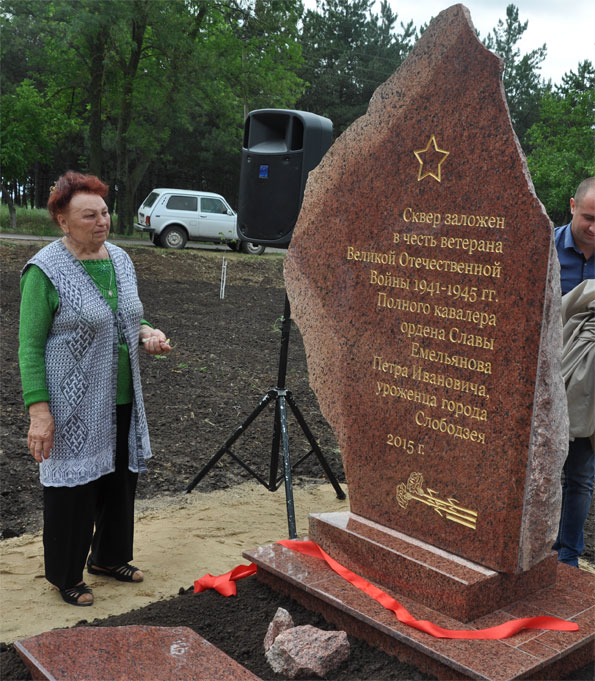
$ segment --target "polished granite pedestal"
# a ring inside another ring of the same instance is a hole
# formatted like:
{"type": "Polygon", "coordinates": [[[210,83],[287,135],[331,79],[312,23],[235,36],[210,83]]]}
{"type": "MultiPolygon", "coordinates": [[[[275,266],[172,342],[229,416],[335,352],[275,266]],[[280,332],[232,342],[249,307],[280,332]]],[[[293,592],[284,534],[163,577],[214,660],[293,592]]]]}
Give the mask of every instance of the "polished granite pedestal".
{"type": "Polygon", "coordinates": [[[425,605],[463,622],[470,621],[520,599],[529,593],[554,583],[556,579],[557,555],[553,552],[529,570],[518,574],[507,574],[487,568],[350,512],[310,514],[309,538],[345,567],[385,588],[390,588],[425,605]]]}
{"type": "MultiPolygon", "coordinates": [[[[331,570],[323,561],[299,554],[276,543],[244,552],[244,556],[257,565],[257,578],[275,590],[289,595],[308,609],[321,613],[326,619],[350,634],[445,681],[449,679],[479,679],[493,681],[511,681],[515,679],[558,679],[588,664],[594,658],[595,610],[595,575],[558,563],[554,583],[541,588],[535,583],[532,593],[519,595],[517,600],[465,623],[392,589],[380,587],[398,601],[418,619],[430,620],[440,626],[451,629],[477,629],[495,626],[512,619],[542,615],[550,615],[575,621],[580,626],[577,632],[526,630],[504,640],[458,640],[438,639],[399,622],[393,614],[331,570]]],[[[426,582],[426,591],[431,594],[431,584],[426,582]]],[[[374,562],[374,556],[370,554],[367,561],[374,562]]]]}

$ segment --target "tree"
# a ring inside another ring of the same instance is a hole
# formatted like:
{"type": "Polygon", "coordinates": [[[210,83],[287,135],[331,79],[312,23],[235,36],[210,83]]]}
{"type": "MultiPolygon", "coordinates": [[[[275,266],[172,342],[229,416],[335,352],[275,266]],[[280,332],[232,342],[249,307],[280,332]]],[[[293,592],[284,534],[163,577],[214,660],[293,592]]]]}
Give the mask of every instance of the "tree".
{"type": "Polygon", "coordinates": [[[302,65],[302,52],[299,40],[298,24],[301,18],[303,9],[301,3],[294,0],[255,0],[252,8],[243,11],[234,31],[236,48],[240,50],[236,64],[238,71],[230,81],[234,93],[244,103],[243,112],[244,117],[252,110],[259,108],[281,108],[295,101],[303,92],[304,84],[296,72],[302,65]]]}
{"type": "Polygon", "coordinates": [[[411,48],[414,34],[412,22],[405,26],[401,24],[401,33],[394,32],[397,19],[386,0],[381,3],[379,16],[371,12],[372,0],[321,0],[317,4],[317,11],[309,10],[305,14],[301,39],[305,65],[299,73],[308,84],[308,88],[298,104],[300,108],[331,118],[337,132],[341,132],[354,120],[365,112],[373,91],[397,69],[411,48]]]}
{"type": "Polygon", "coordinates": [[[118,0],[106,0],[100,5],[92,0],[57,0],[51,3],[44,0],[5,0],[1,17],[3,34],[3,57],[8,56],[10,67],[2,71],[4,92],[11,91],[18,87],[23,76],[31,80],[54,110],[62,112],[65,128],[62,143],[43,164],[36,163],[34,168],[29,168],[29,181],[35,188],[35,206],[45,204],[48,187],[57,176],[69,168],[78,167],[102,176],[102,150],[101,141],[103,120],[101,105],[105,80],[102,64],[109,35],[109,27],[118,22],[114,14],[118,8],[118,0]]]}
{"type": "Polygon", "coordinates": [[[571,72],[564,75],[561,85],[546,93],[542,99],[537,122],[532,125],[527,134],[527,143],[529,148],[528,163],[537,193],[551,218],[557,224],[563,224],[569,220],[569,198],[573,196],[578,185],[583,179],[595,175],[595,156],[594,152],[593,115],[595,108],[595,67],[587,60],[578,64],[577,73],[571,72]]]}
{"type": "Polygon", "coordinates": [[[487,48],[497,53],[504,60],[503,82],[513,125],[516,133],[523,146],[525,145],[525,135],[530,126],[537,120],[540,102],[547,88],[539,73],[540,65],[546,57],[546,44],[522,56],[516,45],[528,27],[528,21],[521,23],[519,19],[519,9],[511,3],[506,10],[506,21],[499,20],[497,25],[484,41],[487,48]]]}
{"type": "Polygon", "coordinates": [[[2,109],[0,143],[0,153],[2,160],[2,172],[1,187],[9,207],[10,223],[12,230],[16,228],[16,212],[9,185],[24,184],[29,170],[35,164],[49,159],[59,143],[69,131],[69,123],[61,112],[52,108],[31,82],[25,79],[13,94],[2,95],[2,109]]]}
{"type": "MultiPolygon", "coordinates": [[[[244,109],[261,106],[292,107],[303,88],[296,71],[301,62],[301,49],[297,41],[297,26],[302,10],[300,0],[169,0],[165,2],[145,0],[5,0],[0,18],[4,38],[2,49],[6,67],[1,75],[4,92],[12,93],[27,76],[44,99],[72,123],[62,145],[46,158],[46,175],[54,177],[69,167],[100,175],[112,186],[108,202],[117,209],[117,229],[130,232],[137,194],[146,174],[159,185],[163,175],[173,177],[171,184],[180,184],[183,178],[208,185],[216,175],[236,183],[244,109]]],[[[36,170],[30,166],[25,173],[30,181],[36,170]]]]}
{"type": "MultiPolygon", "coordinates": [[[[112,0],[114,11],[109,29],[108,51],[97,61],[104,74],[104,86],[99,96],[91,100],[91,111],[101,109],[90,119],[99,121],[96,130],[101,136],[102,151],[109,157],[105,169],[112,187],[111,199],[118,216],[117,231],[131,233],[136,202],[136,190],[151,162],[168,141],[172,124],[187,117],[192,101],[187,95],[188,84],[196,74],[196,60],[199,47],[197,39],[209,3],[172,0],[166,4],[147,0],[112,0]]],[[[87,38],[87,46],[104,45],[98,32],[87,38]]],[[[89,82],[98,81],[98,74],[90,70],[89,82]]],[[[89,130],[91,142],[93,129],[90,124],[89,130]]]]}
{"type": "Polygon", "coordinates": [[[301,46],[296,42],[302,9],[299,0],[274,0],[266,2],[232,3],[207,12],[198,38],[200,42],[195,76],[182,87],[189,107],[189,115],[185,117],[176,116],[170,123],[170,137],[161,155],[152,161],[136,197],[140,200],[155,186],[174,186],[215,191],[224,194],[233,204],[238,189],[244,115],[255,108],[294,108],[304,84],[295,73],[301,63],[301,46]]]}

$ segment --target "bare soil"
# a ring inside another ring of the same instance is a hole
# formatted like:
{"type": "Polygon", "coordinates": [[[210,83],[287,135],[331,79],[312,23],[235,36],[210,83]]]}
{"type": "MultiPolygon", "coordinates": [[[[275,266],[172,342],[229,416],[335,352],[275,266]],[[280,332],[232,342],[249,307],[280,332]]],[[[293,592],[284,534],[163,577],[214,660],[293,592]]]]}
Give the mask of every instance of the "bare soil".
{"type": "MultiPolygon", "coordinates": [[[[149,499],[158,495],[179,494],[258,404],[263,395],[276,384],[281,340],[280,324],[285,298],[282,275],[282,255],[246,256],[227,251],[166,251],[150,247],[126,248],[134,261],[146,319],[167,334],[175,350],[168,357],[142,357],[143,390],[150,429],[153,454],[148,473],[139,477],[138,498],[149,499]],[[227,262],[227,282],[224,299],[220,299],[220,276],[223,256],[227,262]]],[[[42,502],[36,464],[25,449],[28,420],[23,407],[17,355],[18,339],[19,272],[25,263],[39,248],[38,244],[26,245],[0,242],[0,261],[2,265],[1,302],[3,362],[0,366],[0,418],[2,437],[0,460],[1,538],[7,538],[40,529],[42,517],[42,502]]],[[[335,438],[319,410],[315,396],[309,388],[304,351],[298,329],[292,324],[286,381],[335,474],[344,480],[340,455],[335,438]]],[[[273,424],[272,404],[250,426],[233,447],[251,467],[268,480],[273,424]]],[[[199,483],[202,491],[222,488],[247,480],[248,474],[228,456],[199,483]]],[[[309,457],[296,471],[296,485],[303,478],[322,478],[322,471],[315,457],[309,457]]],[[[290,447],[296,458],[310,450],[298,427],[290,420],[290,447]]]]}
{"type": "MultiPolygon", "coordinates": [[[[285,295],[282,276],[282,255],[246,256],[224,251],[164,251],[150,247],[127,248],[137,268],[140,294],[145,306],[145,318],[170,336],[174,351],[167,357],[143,358],[144,391],[154,456],[147,474],[139,478],[139,499],[178,495],[255,407],[266,391],[276,385],[281,337],[280,325],[285,295]],[[222,257],[227,259],[227,282],[224,299],[219,298],[222,257]]],[[[194,596],[188,587],[177,596],[121,615],[79,624],[98,626],[137,624],[164,626],[189,626],[263,679],[281,679],[268,668],[261,645],[269,622],[279,605],[289,610],[296,623],[331,628],[323,619],[249,577],[238,584],[238,597],[226,599],[213,591],[194,596]]],[[[41,492],[35,463],[26,450],[27,419],[22,405],[17,356],[18,339],[19,269],[40,248],[39,244],[16,244],[0,242],[2,343],[0,422],[1,426],[0,473],[1,539],[40,530],[42,515],[41,492]]],[[[287,383],[336,476],[344,483],[340,454],[334,436],[322,416],[309,385],[303,344],[294,326],[289,351],[287,383]]],[[[356,639],[350,639],[352,650],[349,660],[327,679],[383,681],[431,678],[356,639]]],[[[272,407],[268,407],[241,437],[234,449],[248,464],[268,479],[273,423],[272,407]]],[[[199,484],[202,491],[225,488],[246,480],[248,474],[227,455],[199,484]]],[[[0,676],[7,681],[31,678],[11,645],[0,644],[0,676]]],[[[311,455],[295,472],[294,485],[323,478],[319,463],[311,455]]],[[[290,418],[290,447],[294,460],[309,449],[296,423],[290,418]]],[[[593,679],[592,665],[566,678],[593,679]]]]}

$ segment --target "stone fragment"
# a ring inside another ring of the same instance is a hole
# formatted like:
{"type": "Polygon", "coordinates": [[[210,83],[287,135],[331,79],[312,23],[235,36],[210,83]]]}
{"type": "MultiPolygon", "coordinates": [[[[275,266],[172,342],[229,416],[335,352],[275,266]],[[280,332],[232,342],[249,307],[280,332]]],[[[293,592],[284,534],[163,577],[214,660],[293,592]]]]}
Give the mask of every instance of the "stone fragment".
{"type": "Polygon", "coordinates": [[[294,628],[294,622],[289,612],[283,608],[279,607],[269,625],[264,641],[265,652],[267,652],[279,634],[289,629],[294,628]]]}
{"type": "Polygon", "coordinates": [[[310,625],[293,627],[279,634],[266,654],[266,659],[275,673],[284,675],[290,678],[310,678],[314,675],[322,677],[338,667],[349,657],[350,649],[347,634],[343,631],[326,631],[318,629],[310,625]]]}

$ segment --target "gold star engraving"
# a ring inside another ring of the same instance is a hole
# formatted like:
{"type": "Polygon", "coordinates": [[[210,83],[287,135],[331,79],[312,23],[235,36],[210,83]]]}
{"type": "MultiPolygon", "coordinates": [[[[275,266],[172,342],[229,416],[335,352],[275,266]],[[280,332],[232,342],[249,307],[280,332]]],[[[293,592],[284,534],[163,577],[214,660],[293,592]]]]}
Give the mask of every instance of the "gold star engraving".
{"type": "Polygon", "coordinates": [[[478,512],[459,506],[456,498],[449,498],[445,501],[438,498],[436,491],[429,488],[425,493],[422,487],[423,483],[423,478],[422,473],[412,472],[409,477],[406,486],[403,482],[398,484],[396,490],[397,501],[402,508],[407,508],[408,502],[412,500],[418,501],[431,507],[442,517],[446,517],[446,519],[463,525],[476,531],[477,513],[478,512]]]}
{"type": "Polygon", "coordinates": [[[435,136],[432,134],[425,148],[418,150],[414,150],[415,155],[420,164],[418,179],[420,181],[427,176],[431,176],[439,182],[441,182],[441,166],[450,152],[448,151],[439,149],[436,142],[435,136]],[[424,170],[424,162],[430,168],[424,170]],[[422,154],[427,154],[426,158],[422,158],[422,154]],[[437,154],[440,157],[436,165],[437,154]],[[432,144],[433,150],[429,149],[432,144]]]}

